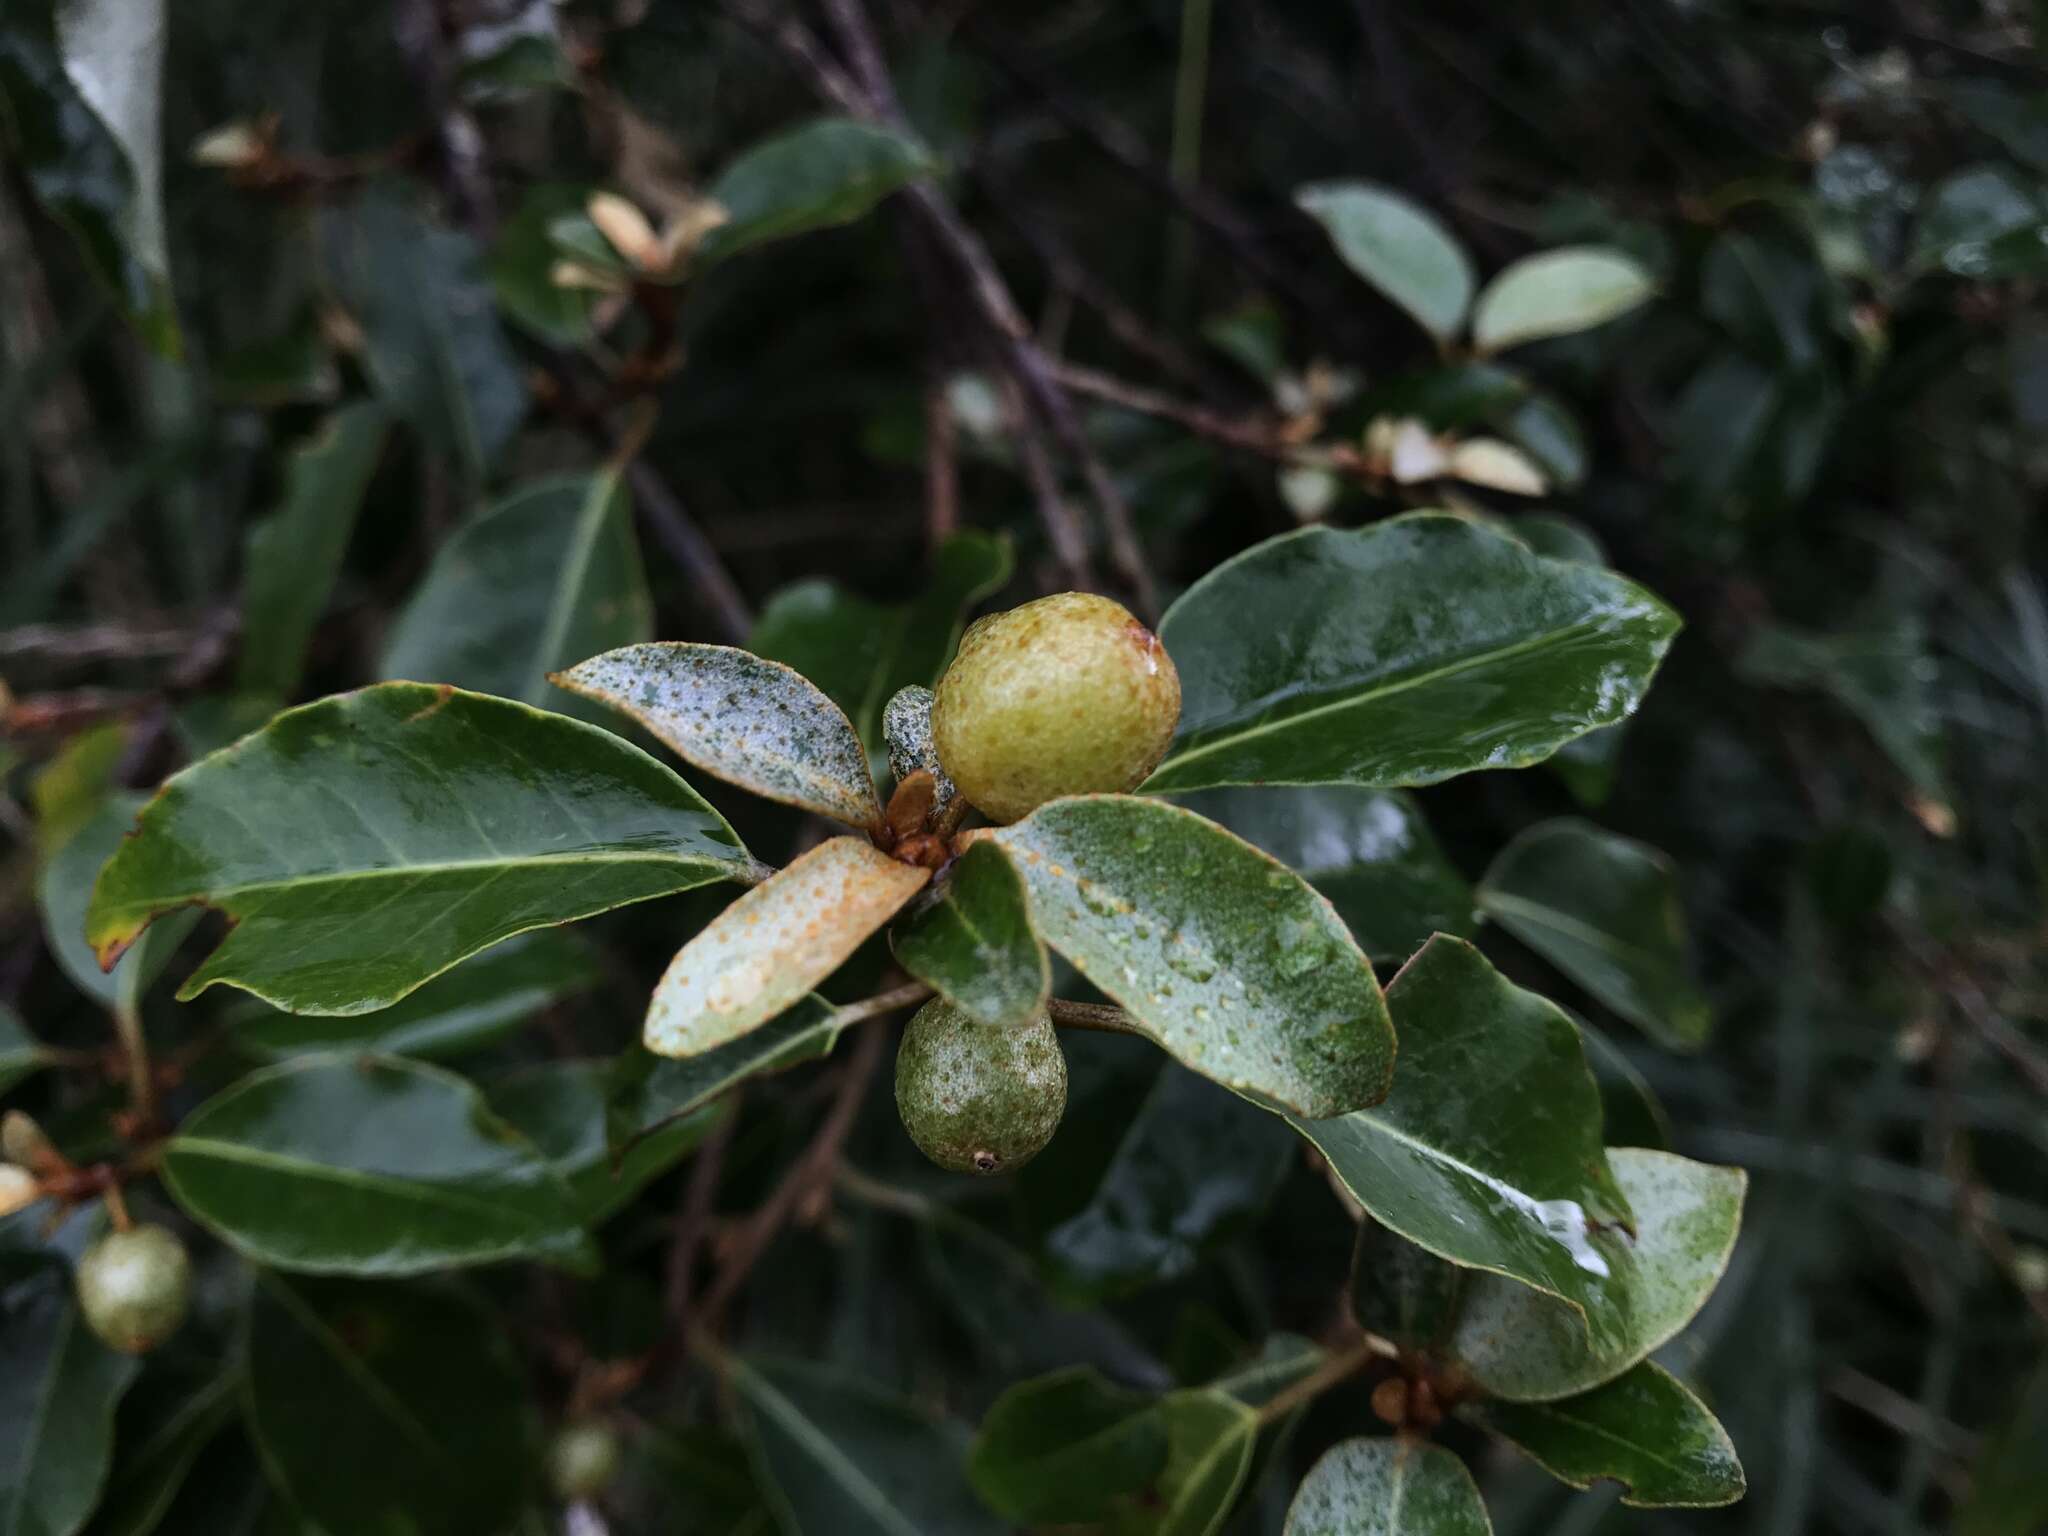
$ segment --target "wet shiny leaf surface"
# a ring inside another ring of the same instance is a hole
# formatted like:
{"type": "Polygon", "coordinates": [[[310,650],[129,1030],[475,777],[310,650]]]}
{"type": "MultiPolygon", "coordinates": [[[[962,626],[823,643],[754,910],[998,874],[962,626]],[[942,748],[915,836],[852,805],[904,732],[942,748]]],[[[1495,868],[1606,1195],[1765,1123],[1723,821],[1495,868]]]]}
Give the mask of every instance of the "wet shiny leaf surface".
{"type": "Polygon", "coordinates": [[[569,703],[547,684],[548,674],[598,652],[646,640],[653,633],[653,611],[632,522],[631,497],[619,472],[557,477],[521,488],[475,516],[442,543],[427,574],[397,618],[379,665],[384,678],[454,685],[552,710],[569,703]]]}
{"type": "Polygon", "coordinates": [[[1287,1515],[1283,1536],[1491,1536],[1492,1527],[1478,1490],[1463,1462],[1453,1452],[1431,1444],[1390,1438],[1344,1440],[1321,1457],[1299,1487],[1287,1515]]]}
{"type": "Polygon", "coordinates": [[[1351,784],[1381,788],[1426,784],[1473,770],[1527,766],[1548,756],[1567,740],[1626,718],[1639,703],[1680,621],[1649,592],[1606,570],[1540,558],[1518,541],[1454,516],[1422,512],[1357,530],[1311,529],[1270,540],[1208,573],[1171,606],[1159,631],[1183,681],[1183,714],[1174,746],[1144,789],[1164,793],[1235,784],[1351,784]]]}
{"type": "Polygon", "coordinates": [[[1604,1349],[1618,1349],[1630,1336],[1632,1261],[1618,1234],[1602,1229],[1628,1220],[1629,1204],[1602,1151],[1599,1093],[1585,1063],[1575,1027],[1555,1005],[1506,981],[1468,942],[1441,936],[1431,941],[1399,974],[1387,992],[1401,1046],[1393,1090],[1382,1105],[1333,1119],[1289,1118],[1328,1158],[1336,1175],[1376,1220],[1439,1256],[1465,1266],[1496,1271],[1565,1300],[1558,1310],[1604,1349]]]}
{"type": "Polygon", "coordinates": [[[481,1530],[504,1530],[529,1478],[523,1381],[498,1322],[447,1290],[262,1274],[258,1275],[249,1326],[247,1420],[271,1477],[298,1511],[328,1532],[406,1531],[422,1536],[469,1536],[481,1530]]]}
{"type": "Polygon", "coordinates": [[[1551,1296],[1494,1275],[1469,1276],[1459,1317],[1445,1350],[1488,1394],[1514,1400],[1549,1400],[1584,1391],[1620,1375],[1677,1334],[1702,1308],[1727,1266],[1739,1225],[1747,1178],[1741,1169],[1705,1164],[1664,1152],[1617,1148],[1607,1157],[1634,1214],[1635,1237],[1618,1232],[1602,1238],[1603,1250],[1624,1244],[1628,1253],[1626,1312],[1622,1328],[1613,1336],[1588,1335],[1571,1309],[1551,1296]]]}
{"type": "Polygon", "coordinates": [[[1402,962],[1437,931],[1469,937],[1478,927],[1473,889],[1443,852],[1414,798],[1400,793],[1330,786],[1309,788],[1236,789],[1201,792],[1179,802],[1216,821],[1299,872],[1332,903],[1362,949],[1377,961],[1402,962]]]}
{"type": "Polygon", "coordinates": [[[1409,314],[1440,341],[1450,340],[1461,328],[1477,282],[1471,263],[1460,245],[1435,216],[1399,194],[1366,183],[1338,181],[1300,188],[1294,201],[1323,227],[1346,265],[1409,314]]]}
{"type": "Polygon", "coordinates": [[[1168,1452],[1168,1429],[1151,1394],[1126,1390],[1107,1381],[1093,1368],[1084,1365],[1018,1384],[1004,1393],[986,1413],[969,1454],[968,1474],[977,1492],[993,1511],[1020,1524],[1091,1522],[1108,1516],[1118,1499],[1140,1493],[1164,1470],[1168,1452]]]}
{"type": "Polygon", "coordinates": [[[975,844],[948,868],[936,900],[916,906],[891,934],[892,951],[906,970],[941,993],[979,1022],[999,1029],[1022,1026],[1044,1010],[1051,975],[1044,948],[1031,924],[1025,888],[1009,858],[995,845],[975,844]]]}
{"type": "Polygon", "coordinates": [[[1447,1262],[1369,1218],[1361,1223],[1354,1250],[1350,1284],[1352,1312],[1360,1326],[1412,1351],[1430,1352],[1447,1336],[1456,1321],[1466,1279],[1472,1272],[1447,1262]]]}
{"type": "Polygon", "coordinates": [[[1041,935],[1181,1063],[1221,1084],[1312,1116],[1338,1114],[1379,1100],[1386,1092],[1393,1061],[1393,1032],[1374,972],[1327,901],[1291,871],[1213,823],[1185,809],[1131,796],[1090,796],[1052,802],[991,836],[1012,855],[1029,891],[1033,920],[1041,935]]]}
{"type": "Polygon", "coordinates": [[[596,985],[603,975],[590,947],[564,931],[539,930],[505,941],[429,983],[396,1004],[372,1013],[343,1016],[289,1015],[252,1002],[235,1029],[238,1040],[262,1053],[280,1058],[341,1049],[442,1060],[504,1040],[551,1002],[596,985]]]}
{"type": "Polygon", "coordinates": [[[1496,351],[1538,339],[1583,331],[1612,320],[1644,303],[1655,291],[1654,279],[1634,258],[1619,250],[1597,247],[1575,247],[1545,252],[1519,260],[1495,277],[1481,294],[1473,315],[1473,342],[1480,352],[1496,351]]]}
{"type": "Polygon", "coordinates": [[[1714,1416],[1683,1383],[1647,1360],[1611,1382],[1586,1393],[1544,1404],[1478,1403],[1461,1410],[1463,1417],[1505,1438],[1557,1478],[1581,1490],[1608,1479],[1623,1484],[1622,1503],[1635,1507],[1716,1507],[1740,1500],[1747,1485],[1735,1448],[1714,1416]]]}
{"type": "Polygon", "coordinates": [[[731,1360],[731,1384],[745,1406],[764,1479],[774,1490],[781,1526],[795,1536],[999,1536],[1010,1527],[984,1507],[971,1488],[964,1471],[968,1437],[962,1425],[929,1416],[858,1381],[795,1362],[731,1360]]]}
{"type": "Polygon", "coordinates": [[[753,871],[753,865],[724,821],[672,772],[608,732],[500,699],[395,682],[324,700],[282,714],[260,731],[168,780],[100,877],[88,917],[88,936],[104,962],[119,955],[151,921],[181,906],[204,902],[235,919],[225,940],[180,989],[186,999],[217,982],[235,985],[290,1011],[347,1015],[388,1005],[469,955],[514,934],[753,871]]]}
{"type": "Polygon", "coordinates": [[[931,878],[928,870],[898,862],[858,837],[838,837],[816,846],[733,903],[678,952],[653,991],[642,1036],[648,1049],[661,1056],[692,1057],[733,1041],[792,1006],[831,974],[931,878]]]}
{"type": "Polygon", "coordinates": [[[699,259],[706,264],[723,260],[760,244],[842,224],[861,218],[891,192],[938,167],[918,140],[883,126],[842,118],[823,118],[774,137],[739,156],[706,190],[706,195],[725,209],[729,220],[712,231],[699,247],[699,259]]]}
{"type": "Polygon", "coordinates": [[[165,1146],[165,1186],[189,1214],[252,1260],[306,1272],[390,1276],[519,1256],[577,1263],[588,1253],[579,1211],[567,1182],[542,1152],[494,1113],[470,1082],[439,1069],[395,1058],[324,1056],[262,1069],[198,1108],[165,1146]]]}
{"type": "Polygon", "coordinates": [[[557,686],[630,716],[688,763],[763,797],[864,829],[879,826],[881,813],[862,744],[844,712],[796,670],[733,647],[670,642],[630,646],[590,657],[553,676],[557,686]]]}
{"type": "Polygon", "coordinates": [[[1691,978],[1686,927],[1675,867],[1661,851],[1573,818],[1540,823],[1519,835],[1496,857],[1478,891],[1481,909],[1607,1006],[1668,1046],[1696,1049],[1711,1028],[1711,1009],[1691,978]]]}
{"type": "Polygon", "coordinates": [[[1196,1266],[1209,1245],[1254,1222],[1295,1157],[1296,1143],[1284,1125],[1201,1077],[1166,1063],[1086,1205],[1047,1235],[1046,1248],[1057,1291],[1072,1304],[1087,1303],[1184,1276],[1196,1266]]]}

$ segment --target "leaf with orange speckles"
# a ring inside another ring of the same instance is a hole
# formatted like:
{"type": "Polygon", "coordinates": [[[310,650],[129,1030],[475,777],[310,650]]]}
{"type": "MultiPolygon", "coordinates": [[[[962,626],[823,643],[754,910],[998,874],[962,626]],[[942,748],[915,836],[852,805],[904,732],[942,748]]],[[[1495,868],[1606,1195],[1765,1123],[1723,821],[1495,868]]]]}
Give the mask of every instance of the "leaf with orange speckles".
{"type": "Polygon", "coordinates": [[[792,668],[733,647],[676,642],[629,645],[591,658],[550,677],[562,689],[599,701],[639,722],[686,762],[764,797],[865,829],[880,825],[881,811],[861,742],[846,714],[817,687],[792,668]]]}
{"type": "Polygon", "coordinates": [[[653,992],[643,1038],[649,1051],[668,1057],[690,1057],[738,1038],[790,1007],[829,975],[927,883],[931,871],[899,862],[850,835],[816,846],[732,904],[678,952],[653,992]]]}

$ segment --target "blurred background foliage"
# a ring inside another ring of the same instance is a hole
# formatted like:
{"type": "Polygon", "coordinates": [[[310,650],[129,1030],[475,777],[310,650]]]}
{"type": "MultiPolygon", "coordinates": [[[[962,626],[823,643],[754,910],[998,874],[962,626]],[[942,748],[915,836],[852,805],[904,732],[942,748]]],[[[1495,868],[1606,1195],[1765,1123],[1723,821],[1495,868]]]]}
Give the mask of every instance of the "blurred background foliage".
{"type": "MultiPolygon", "coordinates": [[[[1630,1512],[1484,1451],[1477,1464],[1502,1531],[2017,1532],[2043,1528],[2048,1307],[2048,578],[2041,525],[2048,445],[2048,8],[2012,0],[1559,0],[1541,7],[1416,0],[874,0],[903,117],[939,167],[936,189],[991,257],[1073,404],[1086,452],[1022,414],[987,318],[903,193],[874,216],[692,267],[678,286],[563,286],[589,191],[608,187],[670,227],[749,150],[828,109],[749,2],[184,1],[170,8],[157,153],[60,78],[50,8],[18,3],[0,23],[7,159],[0,171],[0,771],[0,998],[51,1047],[99,1050],[114,999],[66,946],[63,846],[116,831],[139,789],[277,706],[404,671],[550,700],[504,656],[573,621],[569,661],[647,623],[662,637],[826,646],[858,685],[953,524],[1008,535],[1011,601],[1091,576],[1140,597],[1096,510],[1123,503],[1163,595],[1250,543],[1313,517],[1348,526],[1449,497],[1613,564],[1674,602],[1689,623],[1641,716],[1533,773],[1469,776],[1420,797],[1438,842],[1468,882],[1532,822],[1586,814],[1675,858],[1714,1035],[1697,1054],[1661,1049],[1491,924],[1486,947],[1509,973],[1581,1007],[1618,1089],[1609,1134],[1751,1169],[1750,1215],[1727,1281],[1679,1348],[1747,1463],[1749,1500],[1703,1514],[1630,1512]],[[1656,276],[1657,299],[1608,327],[1516,349],[1511,366],[1449,354],[1347,270],[1294,194],[1331,179],[1375,181],[1433,209],[1486,273],[1561,243],[1618,245],[1656,276]],[[1379,417],[1515,444],[1549,486],[1539,500],[1388,475],[1361,446],[1379,417]],[[588,496],[531,490],[637,445],[633,513],[595,530],[603,574],[560,614],[564,527],[588,496]],[[1061,549],[1061,507],[1089,542],[1061,549]]],[[[1320,1172],[1228,1097],[1111,1037],[1073,1042],[1074,1108],[1052,1150],[1012,1182],[964,1188],[921,1166],[878,1092],[853,1135],[843,1197],[786,1238],[749,1287],[741,1335],[973,1419],[1014,1379],[1084,1358],[1140,1383],[1208,1379],[1279,1330],[1316,1334],[1336,1307],[1351,1231],[1320,1172]],[[1236,1149],[1226,1163],[1169,1148],[1135,1171],[1112,1163],[1139,1113],[1236,1149]]],[[[508,1311],[537,1414],[560,1411],[569,1360],[632,1359],[650,1344],[677,1172],[614,1221],[601,1282],[490,1272],[468,1283],[508,1311]]],[[[476,1079],[625,1044],[694,897],[614,917],[460,1042],[476,1079]]],[[[702,1410],[655,1397],[621,1528],[735,1530],[758,1505],[702,1410]]],[[[747,1093],[720,1208],[746,1211],[809,1135],[817,1083],[800,1073],[747,1093]]],[[[216,1436],[165,1529],[261,1529],[263,1484],[239,1431],[216,1436]]],[[[244,1002],[150,994],[146,1019],[201,1087],[244,1002]]],[[[1340,1391],[1274,1456],[1237,1529],[1271,1531],[1306,1458],[1368,1416],[1340,1391]]],[[[767,857],[796,846],[797,824],[700,784],[767,857]]],[[[105,1107],[50,1073],[15,1092],[54,1126],[105,1107]]],[[[452,1338],[479,1378],[518,1387],[494,1340],[452,1338]]],[[[300,1049],[277,1018],[232,1049],[300,1049]]],[[[957,602],[987,576],[958,568],[937,581],[957,602]]]]}

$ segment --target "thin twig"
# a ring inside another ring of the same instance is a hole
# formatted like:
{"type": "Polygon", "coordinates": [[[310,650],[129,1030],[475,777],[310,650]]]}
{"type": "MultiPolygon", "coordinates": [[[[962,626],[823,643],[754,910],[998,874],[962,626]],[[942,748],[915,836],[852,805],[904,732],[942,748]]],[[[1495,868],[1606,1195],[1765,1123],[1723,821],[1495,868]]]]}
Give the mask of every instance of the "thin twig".
{"type": "Polygon", "coordinates": [[[733,643],[743,643],[753,628],[753,613],[706,536],[659,474],[645,460],[636,460],[627,469],[627,479],[639,504],[667,554],[683,569],[705,601],[719,630],[733,643]]]}
{"type": "Polygon", "coordinates": [[[664,1309],[673,1338],[687,1338],[697,1254],[708,1229],[726,1154],[738,1122],[743,1085],[728,1095],[722,1118],[697,1149],[672,1234],[667,1259],[664,1309]]]}
{"type": "Polygon", "coordinates": [[[1276,1423],[1298,1408],[1358,1373],[1374,1361],[1397,1358],[1399,1351],[1390,1341],[1371,1333],[1365,1333],[1351,1346],[1330,1356],[1313,1372],[1271,1398],[1259,1408],[1257,1417],[1261,1426],[1276,1423]]]}
{"type": "Polygon", "coordinates": [[[1063,362],[1055,364],[1055,377],[1069,390],[1136,412],[1174,422],[1225,445],[1286,462],[1301,458],[1298,446],[1286,441],[1271,423],[1233,418],[1203,406],[1180,400],[1078,364],[1063,362]]]}
{"type": "Polygon", "coordinates": [[[728,1245],[717,1277],[706,1294],[700,1314],[708,1325],[720,1316],[772,1242],[795,1213],[821,1190],[829,1188],[839,1154],[858,1114],[888,1037],[879,1027],[860,1030],[853,1050],[843,1067],[833,1100],[811,1141],[766,1200],[739,1228],[728,1245]]]}
{"type": "Polygon", "coordinates": [[[926,529],[929,546],[935,550],[958,529],[959,521],[959,485],[956,422],[945,378],[936,372],[926,386],[924,407],[926,444],[926,529]]]}

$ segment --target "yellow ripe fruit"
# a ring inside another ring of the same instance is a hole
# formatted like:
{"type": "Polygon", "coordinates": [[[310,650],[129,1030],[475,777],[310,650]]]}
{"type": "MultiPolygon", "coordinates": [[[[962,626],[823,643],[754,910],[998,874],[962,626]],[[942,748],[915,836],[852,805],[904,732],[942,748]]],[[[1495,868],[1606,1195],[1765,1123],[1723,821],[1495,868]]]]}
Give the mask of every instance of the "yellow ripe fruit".
{"type": "Polygon", "coordinates": [[[939,682],[932,707],[931,732],[941,763],[962,794],[994,822],[1014,822],[1049,800],[1068,795],[1123,792],[1139,785],[1164,756],[1179,720],[1181,697],[1177,671],[1157,637],[1120,604],[1096,595],[1070,592],[1050,596],[977,621],[963,636],[956,658],[939,682]]]}

